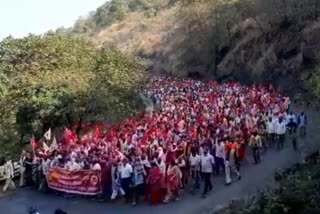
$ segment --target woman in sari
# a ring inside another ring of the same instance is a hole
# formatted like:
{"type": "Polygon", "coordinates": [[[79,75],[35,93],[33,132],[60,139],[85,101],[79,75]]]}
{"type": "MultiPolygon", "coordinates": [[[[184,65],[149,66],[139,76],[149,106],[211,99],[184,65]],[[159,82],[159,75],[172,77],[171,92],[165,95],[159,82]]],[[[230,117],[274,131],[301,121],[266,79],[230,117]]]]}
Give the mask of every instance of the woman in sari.
{"type": "Polygon", "coordinates": [[[162,172],[155,162],[152,162],[151,164],[151,168],[149,172],[149,175],[147,179],[148,191],[148,195],[149,195],[151,200],[151,204],[154,205],[160,203],[162,200],[162,189],[161,189],[164,178],[164,176],[162,172]]]}
{"type": "Polygon", "coordinates": [[[163,201],[166,203],[170,202],[169,201],[174,199],[177,200],[179,199],[179,191],[180,189],[182,184],[181,183],[182,173],[179,167],[173,159],[170,164],[167,173],[167,185],[168,193],[166,199],[163,201]]]}

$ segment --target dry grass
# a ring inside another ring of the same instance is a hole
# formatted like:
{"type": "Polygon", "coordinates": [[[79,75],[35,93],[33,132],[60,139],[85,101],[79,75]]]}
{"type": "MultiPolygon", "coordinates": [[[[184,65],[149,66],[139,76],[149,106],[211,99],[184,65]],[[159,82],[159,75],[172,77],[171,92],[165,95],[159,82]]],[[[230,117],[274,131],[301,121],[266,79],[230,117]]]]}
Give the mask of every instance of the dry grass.
{"type": "Polygon", "coordinates": [[[146,55],[148,56],[154,54],[157,50],[158,47],[166,41],[171,29],[175,26],[175,17],[174,15],[175,11],[172,7],[171,9],[164,10],[158,13],[157,16],[149,18],[145,16],[143,12],[136,12],[131,14],[124,20],[122,22],[116,23],[105,29],[96,34],[91,40],[99,47],[105,43],[110,43],[115,44],[122,51],[126,53],[133,54],[146,55]]]}
{"type": "Polygon", "coordinates": [[[91,39],[99,48],[105,43],[112,43],[123,52],[139,56],[145,59],[145,64],[147,68],[155,72],[166,72],[181,76],[196,72],[205,76],[212,74],[218,79],[230,78],[246,82],[262,82],[267,80],[277,84],[279,77],[293,74],[297,76],[302,68],[304,58],[315,59],[320,56],[320,21],[306,22],[304,29],[282,29],[275,27],[271,28],[265,27],[262,32],[260,25],[251,18],[236,23],[230,30],[232,41],[227,37],[216,38],[219,42],[217,47],[226,50],[219,59],[217,67],[213,66],[215,61],[214,56],[212,39],[214,24],[209,22],[211,16],[205,4],[200,4],[199,8],[185,8],[185,11],[179,11],[178,7],[173,7],[161,10],[155,17],[148,17],[142,12],[136,12],[128,15],[125,20],[118,22],[95,34],[91,39]],[[305,41],[304,45],[300,41],[305,41]]]}

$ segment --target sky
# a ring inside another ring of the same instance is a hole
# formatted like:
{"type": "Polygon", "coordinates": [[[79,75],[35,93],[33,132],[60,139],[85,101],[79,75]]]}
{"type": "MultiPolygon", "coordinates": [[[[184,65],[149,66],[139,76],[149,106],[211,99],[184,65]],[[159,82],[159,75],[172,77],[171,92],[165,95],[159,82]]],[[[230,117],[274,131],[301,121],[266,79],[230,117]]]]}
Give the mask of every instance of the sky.
{"type": "Polygon", "coordinates": [[[94,10],[105,2],[107,0],[0,0],[0,40],[10,35],[16,38],[26,36],[30,33],[36,34],[40,34],[52,29],[53,30],[61,26],[68,27],[72,26],[79,16],[86,16],[90,11],[94,10]]]}

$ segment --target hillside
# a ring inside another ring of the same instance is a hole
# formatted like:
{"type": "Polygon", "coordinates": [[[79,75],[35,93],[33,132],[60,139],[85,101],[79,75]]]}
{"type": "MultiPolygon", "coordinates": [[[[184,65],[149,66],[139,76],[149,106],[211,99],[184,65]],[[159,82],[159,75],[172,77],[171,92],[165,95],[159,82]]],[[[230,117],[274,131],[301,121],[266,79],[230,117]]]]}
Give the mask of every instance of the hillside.
{"type": "MultiPolygon", "coordinates": [[[[211,0],[172,0],[162,1],[122,0],[117,12],[101,14],[101,8],[94,12],[86,19],[79,19],[73,29],[73,34],[85,36],[94,42],[97,46],[110,45],[118,47],[121,51],[138,56],[145,60],[146,69],[154,72],[167,73],[182,76],[198,76],[213,77],[219,80],[236,80],[246,83],[260,83],[271,82],[287,92],[297,95],[301,94],[310,96],[311,101],[319,96],[307,92],[319,90],[318,81],[309,81],[319,78],[318,66],[320,23],[319,19],[320,5],[317,0],[287,0],[281,1],[245,0],[241,1],[211,0]],[[80,21],[93,27],[83,33],[79,32],[79,25],[80,21]],[[99,15],[100,20],[114,18],[106,24],[102,25],[93,20],[99,15]],[[122,14],[120,19],[116,14],[122,14]]],[[[112,1],[105,4],[110,5],[117,1],[112,1]]]]}

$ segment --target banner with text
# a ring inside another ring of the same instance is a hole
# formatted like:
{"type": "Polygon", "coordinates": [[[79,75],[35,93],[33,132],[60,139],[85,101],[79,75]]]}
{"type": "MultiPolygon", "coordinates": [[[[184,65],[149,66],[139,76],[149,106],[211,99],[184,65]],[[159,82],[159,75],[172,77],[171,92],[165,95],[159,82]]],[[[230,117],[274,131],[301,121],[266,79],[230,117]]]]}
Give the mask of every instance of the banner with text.
{"type": "Polygon", "coordinates": [[[86,195],[96,195],[102,192],[101,183],[101,176],[100,172],[88,170],[72,171],[62,169],[54,168],[48,170],[47,177],[47,181],[49,188],[60,191],[70,193],[86,195]]]}

